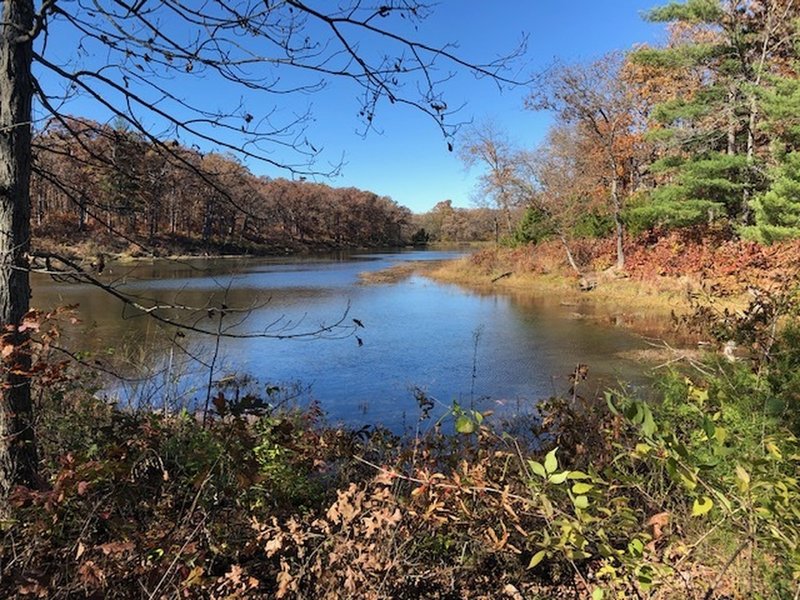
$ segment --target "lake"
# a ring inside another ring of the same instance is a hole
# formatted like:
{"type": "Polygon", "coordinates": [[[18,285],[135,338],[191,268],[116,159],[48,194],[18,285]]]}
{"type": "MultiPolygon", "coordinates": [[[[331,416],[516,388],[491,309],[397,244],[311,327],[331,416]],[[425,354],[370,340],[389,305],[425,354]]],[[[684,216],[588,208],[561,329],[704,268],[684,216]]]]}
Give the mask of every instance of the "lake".
{"type": "MultiPolygon", "coordinates": [[[[359,282],[359,272],[381,270],[407,260],[439,260],[457,257],[459,252],[414,250],[284,258],[213,259],[110,265],[104,279],[138,297],[200,309],[180,317],[197,327],[212,330],[219,326],[236,335],[304,333],[341,320],[344,327],[304,339],[271,339],[267,337],[221,338],[213,375],[216,380],[233,373],[252,376],[262,393],[267,385],[302,391],[301,400],[316,399],[331,419],[355,426],[380,423],[398,431],[417,421],[419,410],[414,390],[420,389],[437,402],[435,412],[442,413],[453,403],[506,413],[529,410],[539,399],[567,391],[570,373],[578,363],[589,364],[591,377],[586,385],[593,391],[621,380],[643,384],[642,366],[618,354],[647,347],[645,341],[627,329],[581,317],[588,309],[562,305],[557,299],[470,290],[414,275],[397,283],[365,285],[359,282]],[[249,310],[223,319],[207,311],[210,302],[249,310]]],[[[112,356],[132,366],[124,372],[153,372],[145,381],[113,381],[108,389],[127,401],[146,402],[160,408],[166,400],[171,408],[204,404],[205,389],[216,340],[188,332],[185,337],[128,307],[93,286],[60,283],[37,275],[34,279],[33,305],[42,308],[78,304],[81,324],[65,328],[63,344],[86,353],[90,361],[112,356]]]]}

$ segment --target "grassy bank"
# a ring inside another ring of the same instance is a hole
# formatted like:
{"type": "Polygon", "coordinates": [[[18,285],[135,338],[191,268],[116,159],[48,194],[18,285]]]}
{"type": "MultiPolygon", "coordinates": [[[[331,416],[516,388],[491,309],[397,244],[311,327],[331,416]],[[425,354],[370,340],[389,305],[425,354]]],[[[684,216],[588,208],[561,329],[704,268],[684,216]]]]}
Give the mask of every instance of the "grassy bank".
{"type": "MultiPolygon", "coordinates": [[[[642,333],[656,335],[665,333],[675,319],[691,315],[700,305],[711,306],[719,313],[744,311],[758,293],[780,290],[798,279],[793,258],[798,250],[794,243],[765,248],[746,243],[727,243],[716,247],[703,236],[688,231],[671,235],[649,246],[641,240],[630,241],[628,249],[628,265],[623,272],[612,268],[614,257],[607,240],[585,240],[576,244],[582,272],[579,276],[567,263],[561,245],[553,242],[516,248],[495,247],[482,249],[467,257],[442,263],[426,270],[425,275],[438,281],[466,286],[479,291],[499,291],[512,295],[520,295],[563,306],[567,310],[577,307],[599,319],[630,326],[642,333]],[[728,261],[712,259],[720,247],[725,250],[728,261]]],[[[683,326],[676,334],[687,334],[683,326]]]]}

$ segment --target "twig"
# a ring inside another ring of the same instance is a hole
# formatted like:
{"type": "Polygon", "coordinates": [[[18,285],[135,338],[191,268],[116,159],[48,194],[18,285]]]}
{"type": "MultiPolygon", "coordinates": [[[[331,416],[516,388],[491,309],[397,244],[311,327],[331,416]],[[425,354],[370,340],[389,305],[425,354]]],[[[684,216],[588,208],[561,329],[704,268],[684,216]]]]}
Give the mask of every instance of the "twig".
{"type": "Polygon", "coordinates": [[[509,277],[513,275],[513,274],[514,273],[509,271],[501,274],[495,277],[491,280],[491,283],[494,283],[501,279],[509,277]]]}
{"type": "Polygon", "coordinates": [[[704,596],[702,600],[711,600],[717,587],[721,582],[725,574],[738,557],[741,552],[753,541],[749,538],[748,538],[738,546],[733,555],[729,558],[704,596]]]}

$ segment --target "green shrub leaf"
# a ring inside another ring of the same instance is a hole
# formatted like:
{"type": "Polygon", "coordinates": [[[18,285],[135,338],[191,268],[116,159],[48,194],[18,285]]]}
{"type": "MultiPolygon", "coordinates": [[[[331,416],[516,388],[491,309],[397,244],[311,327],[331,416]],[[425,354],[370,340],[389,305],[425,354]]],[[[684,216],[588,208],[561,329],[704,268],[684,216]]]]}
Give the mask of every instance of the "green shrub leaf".
{"type": "Polygon", "coordinates": [[[455,425],[455,429],[458,433],[463,434],[470,434],[475,432],[476,426],[474,421],[465,415],[460,415],[456,420],[455,425]]]}
{"type": "Polygon", "coordinates": [[[545,469],[548,474],[554,473],[558,467],[558,462],[556,456],[557,448],[555,448],[547,454],[545,458],[544,465],[545,469]]]}
{"type": "Polygon", "coordinates": [[[532,556],[527,569],[532,569],[542,562],[546,555],[546,550],[540,550],[532,556]]]}
{"type": "Polygon", "coordinates": [[[532,472],[537,475],[543,478],[547,478],[547,474],[544,466],[540,462],[532,460],[528,460],[528,465],[532,472]]]}
{"type": "Polygon", "coordinates": [[[698,517],[706,514],[713,508],[714,504],[713,500],[707,496],[703,496],[702,498],[695,499],[692,508],[692,516],[698,517]]]}

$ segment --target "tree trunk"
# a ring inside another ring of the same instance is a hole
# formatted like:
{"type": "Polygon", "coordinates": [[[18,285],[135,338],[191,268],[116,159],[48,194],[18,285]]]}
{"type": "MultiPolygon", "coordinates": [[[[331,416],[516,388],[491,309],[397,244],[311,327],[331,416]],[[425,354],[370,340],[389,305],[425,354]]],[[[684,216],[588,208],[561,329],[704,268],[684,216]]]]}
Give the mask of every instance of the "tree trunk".
{"type": "Polygon", "coordinates": [[[728,112],[727,117],[728,121],[727,130],[727,154],[731,156],[735,155],[736,149],[736,117],[735,112],[736,92],[735,88],[730,88],[728,92],[728,112]]]}
{"type": "Polygon", "coordinates": [[[6,332],[4,344],[13,344],[15,349],[4,361],[0,375],[0,507],[0,514],[4,511],[6,497],[14,484],[35,485],[37,478],[37,458],[33,427],[33,412],[29,379],[26,373],[31,365],[27,346],[27,334],[16,330],[29,309],[30,293],[28,256],[30,243],[30,201],[32,80],[31,76],[32,44],[28,36],[33,29],[34,4],[29,0],[14,0],[1,3],[2,17],[0,36],[0,330],[6,332]]]}
{"type": "MultiPolygon", "coordinates": [[[[611,183],[611,195],[616,234],[616,245],[617,257],[616,268],[620,270],[624,269],[624,264],[625,260],[623,243],[624,239],[624,230],[621,218],[621,205],[619,197],[618,184],[618,179],[615,173],[611,183]]],[[[616,174],[616,166],[614,168],[616,174]]]]}
{"type": "Polygon", "coordinates": [[[565,249],[566,256],[569,263],[572,268],[578,276],[582,276],[582,273],[579,268],[573,256],[570,248],[566,238],[563,234],[559,234],[559,237],[565,249]]]}
{"type": "MultiPolygon", "coordinates": [[[[751,170],[754,163],[755,157],[755,134],[758,116],[758,103],[755,95],[751,95],[749,99],[749,112],[747,138],[747,165],[751,170]]],[[[743,189],[741,221],[744,225],[751,224],[752,217],[752,213],[750,205],[750,189],[748,184],[743,189]]]]}

